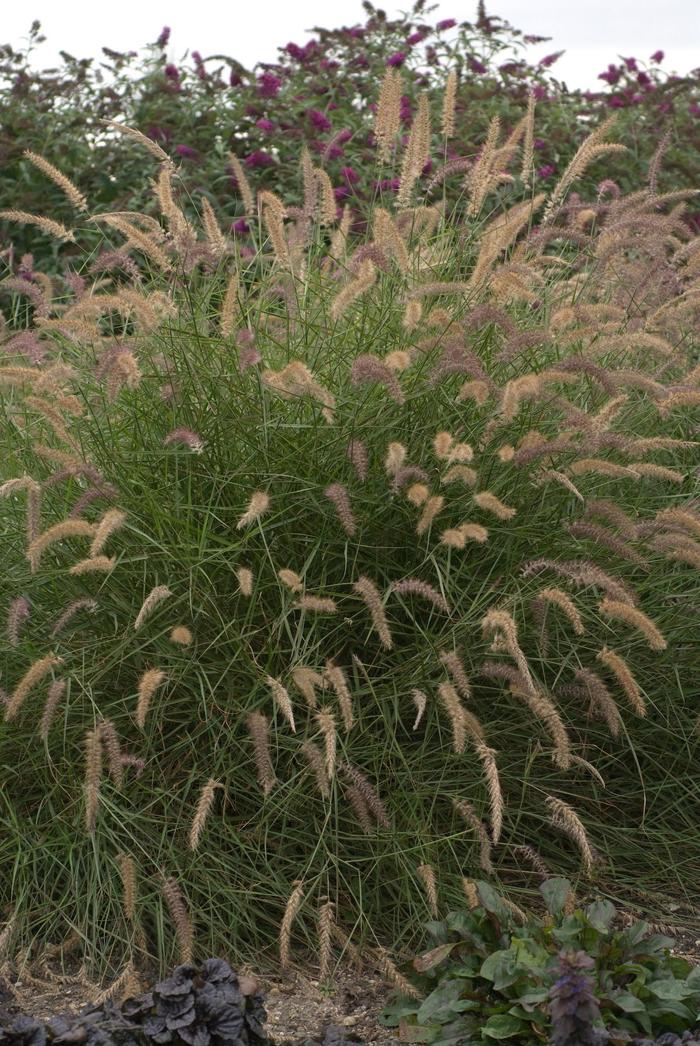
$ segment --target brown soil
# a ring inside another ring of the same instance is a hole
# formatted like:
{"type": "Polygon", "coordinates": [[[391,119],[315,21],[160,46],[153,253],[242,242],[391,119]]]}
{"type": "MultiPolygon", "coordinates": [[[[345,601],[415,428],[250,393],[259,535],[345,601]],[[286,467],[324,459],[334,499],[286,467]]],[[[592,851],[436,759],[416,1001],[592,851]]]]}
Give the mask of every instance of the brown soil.
{"type": "MultiPolygon", "coordinates": [[[[389,990],[381,980],[370,974],[338,971],[331,988],[299,973],[282,978],[258,978],[258,983],[266,995],[265,1005],[268,1015],[267,1029],[270,1037],[279,1042],[284,1040],[322,1037],[324,1028],[330,1025],[338,1025],[367,1044],[388,1044],[393,1037],[392,1032],[382,1027],[376,1019],[389,994],[389,990]]],[[[64,1013],[77,1013],[100,996],[103,989],[78,975],[68,976],[47,972],[46,978],[40,978],[27,974],[11,981],[0,981],[0,1023],[8,1014],[27,1013],[39,1019],[46,1019],[64,1013]]]]}

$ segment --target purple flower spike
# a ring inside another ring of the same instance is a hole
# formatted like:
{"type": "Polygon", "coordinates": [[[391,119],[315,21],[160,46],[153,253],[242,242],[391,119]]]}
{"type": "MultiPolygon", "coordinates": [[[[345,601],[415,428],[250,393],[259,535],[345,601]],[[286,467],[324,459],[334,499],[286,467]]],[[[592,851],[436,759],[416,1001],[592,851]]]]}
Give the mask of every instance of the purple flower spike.
{"type": "Polygon", "coordinates": [[[452,18],[447,18],[449,19],[444,19],[438,22],[436,26],[436,31],[444,31],[452,28],[457,25],[456,19],[452,18]]]}
{"type": "Polygon", "coordinates": [[[169,26],[164,26],[156,42],[158,47],[165,48],[169,41],[171,30],[169,26]]]}
{"type": "Polygon", "coordinates": [[[650,60],[659,63],[663,61],[665,54],[663,50],[657,50],[650,56],[650,60]]]}
{"type": "Polygon", "coordinates": [[[387,65],[391,67],[397,67],[401,66],[404,62],[406,58],[405,52],[396,52],[390,56],[387,61],[387,65]]]}

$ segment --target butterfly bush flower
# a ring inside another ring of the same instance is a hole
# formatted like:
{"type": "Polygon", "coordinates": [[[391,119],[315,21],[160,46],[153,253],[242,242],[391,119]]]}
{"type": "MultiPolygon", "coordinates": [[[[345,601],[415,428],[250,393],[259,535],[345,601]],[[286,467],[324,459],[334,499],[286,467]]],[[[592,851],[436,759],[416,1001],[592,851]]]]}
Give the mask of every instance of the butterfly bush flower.
{"type": "Polygon", "coordinates": [[[345,166],[341,168],[340,172],[341,174],[348,184],[355,184],[360,180],[360,176],[354,168],[345,166]]]}
{"type": "Polygon", "coordinates": [[[241,218],[231,224],[231,231],[235,233],[240,233],[242,234],[247,233],[251,230],[249,226],[245,219],[241,218]]]}
{"type": "Polygon", "coordinates": [[[169,26],[164,26],[156,42],[158,47],[165,48],[169,41],[171,30],[169,26]]]}
{"type": "Polygon", "coordinates": [[[537,176],[541,179],[546,179],[552,176],[555,172],[555,167],[550,164],[545,165],[538,169],[537,176]]]}
{"type": "Polygon", "coordinates": [[[261,118],[256,121],[256,126],[260,129],[267,132],[274,130],[275,126],[274,122],[266,118],[261,118]]]}
{"type": "Polygon", "coordinates": [[[229,78],[229,86],[234,87],[240,86],[243,82],[243,80],[239,73],[232,69],[229,78]]]}
{"type": "Polygon", "coordinates": [[[663,50],[657,50],[650,56],[650,60],[659,63],[663,61],[665,54],[663,50]]]}
{"type": "Polygon", "coordinates": [[[543,68],[549,68],[561,57],[564,52],[563,51],[559,51],[547,55],[538,61],[538,65],[543,68]]]}
{"type": "Polygon", "coordinates": [[[315,109],[309,109],[307,112],[307,116],[314,127],[321,132],[328,132],[331,128],[331,122],[325,114],[319,110],[315,109]]]}
{"type": "Polygon", "coordinates": [[[193,452],[198,454],[202,452],[204,447],[204,443],[199,435],[193,431],[183,427],[179,427],[167,434],[164,440],[164,445],[167,446],[174,444],[178,444],[186,446],[193,452]]]}
{"type": "Polygon", "coordinates": [[[279,92],[282,83],[281,79],[270,72],[264,72],[258,79],[258,92],[262,97],[269,98],[276,97],[279,92]]]}
{"type": "Polygon", "coordinates": [[[458,22],[453,18],[450,18],[439,21],[436,25],[436,31],[445,31],[456,26],[458,22]]]}
{"type": "Polygon", "coordinates": [[[608,69],[598,75],[598,79],[605,80],[609,85],[614,85],[619,81],[621,73],[619,68],[613,64],[609,64],[608,69]]]}
{"type": "Polygon", "coordinates": [[[264,167],[273,165],[275,162],[273,158],[266,152],[262,150],[256,150],[247,156],[244,161],[245,164],[250,167],[264,167]]]}
{"type": "Polygon", "coordinates": [[[405,62],[406,56],[406,52],[398,52],[392,53],[387,60],[387,65],[391,67],[399,67],[405,62]]]}
{"type": "Polygon", "coordinates": [[[199,159],[199,154],[197,150],[184,144],[175,145],[175,152],[180,156],[186,159],[199,159]]]}
{"type": "Polygon", "coordinates": [[[467,61],[468,66],[471,72],[475,73],[478,75],[484,75],[487,71],[487,67],[479,60],[470,55],[467,61]]]}

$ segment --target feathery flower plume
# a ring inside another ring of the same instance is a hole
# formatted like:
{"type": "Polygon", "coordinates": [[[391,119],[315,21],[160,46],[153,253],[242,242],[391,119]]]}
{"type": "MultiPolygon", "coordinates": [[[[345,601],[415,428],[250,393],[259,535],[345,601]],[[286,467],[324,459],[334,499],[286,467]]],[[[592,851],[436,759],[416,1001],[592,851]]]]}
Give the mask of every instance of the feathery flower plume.
{"type": "Polygon", "coordinates": [[[253,573],[249,568],[243,567],[239,567],[235,572],[241,594],[246,597],[250,597],[252,595],[253,585],[253,573]]]}
{"type": "Polygon", "coordinates": [[[302,595],[295,605],[298,609],[321,613],[327,613],[332,614],[337,613],[337,604],[333,599],[325,597],[318,597],[311,595],[302,595]]]}
{"type": "Polygon", "coordinates": [[[103,720],[98,723],[97,730],[102,744],[107,754],[109,769],[109,775],[117,788],[121,788],[123,783],[123,766],[121,748],[117,731],[112,720],[103,720]]]}
{"type": "Polygon", "coordinates": [[[365,835],[370,836],[374,833],[375,828],[365,801],[359,790],[351,784],[345,784],[343,788],[344,795],[350,804],[357,820],[365,835]]]}
{"type": "Polygon", "coordinates": [[[39,566],[43,552],[55,542],[74,537],[93,537],[96,532],[95,526],[84,520],[70,519],[56,524],[41,534],[28,546],[27,557],[31,566],[32,573],[35,573],[39,566]]]}
{"type": "Polygon", "coordinates": [[[315,167],[313,173],[318,186],[320,196],[319,219],[321,225],[332,225],[336,220],[336,212],[337,204],[333,187],[330,177],[324,169],[320,167],[315,167]]]}
{"type": "Polygon", "coordinates": [[[36,226],[49,235],[61,242],[75,242],[75,234],[60,223],[42,216],[19,210],[9,209],[11,210],[0,210],[0,219],[36,226]]]}
{"type": "Polygon", "coordinates": [[[388,982],[403,995],[407,996],[414,999],[419,999],[421,996],[420,992],[399,971],[384,948],[378,947],[375,954],[378,968],[388,982]]]}
{"type": "Polygon", "coordinates": [[[100,801],[100,787],[102,772],[102,755],[100,735],[98,728],[86,731],[85,742],[85,824],[87,833],[94,833],[100,801]]]}
{"type": "Polygon", "coordinates": [[[641,695],[641,691],[626,660],[605,646],[594,657],[608,668],[624,691],[629,703],[638,715],[647,715],[647,704],[641,695]]]}
{"type": "Polygon", "coordinates": [[[244,212],[246,216],[252,216],[255,212],[255,199],[244,169],[237,156],[233,153],[229,153],[229,163],[233,172],[242,201],[244,205],[244,212]]]}
{"type": "Polygon", "coordinates": [[[679,528],[700,539],[700,515],[696,516],[692,511],[680,508],[671,507],[660,510],[656,513],[655,520],[679,528]]]}
{"type": "Polygon", "coordinates": [[[462,888],[470,910],[476,910],[481,904],[476,886],[473,880],[466,877],[462,877],[462,888]]]}
{"type": "Polygon", "coordinates": [[[528,845],[517,845],[513,847],[513,853],[520,857],[544,880],[551,877],[551,872],[537,851],[532,847],[528,845]]]}
{"type": "Polygon", "coordinates": [[[383,649],[392,650],[393,642],[387,618],[384,609],[380,593],[376,585],[367,576],[363,575],[353,584],[353,589],[364,601],[370,613],[374,628],[378,635],[383,649]]]}
{"type": "Polygon", "coordinates": [[[329,781],[334,779],[336,766],[337,736],[335,720],[332,712],[328,708],[318,709],[315,715],[316,721],[324,737],[325,759],[326,770],[329,781]]]}
{"type": "Polygon", "coordinates": [[[544,193],[539,193],[532,199],[515,205],[492,221],[481,235],[480,240],[479,252],[466,290],[470,292],[481,287],[493,265],[502,253],[511,246],[523,229],[529,222],[544,200],[544,193]]]}
{"type": "Polygon", "coordinates": [[[608,529],[596,523],[580,521],[567,524],[567,529],[571,535],[577,538],[591,540],[598,546],[606,547],[620,557],[629,561],[643,569],[648,568],[648,560],[629,545],[625,539],[619,537],[608,529]]]}
{"type": "Polygon", "coordinates": [[[39,736],[44,743],[47,743],[51,727],[60,703],[66,691],[66,684],[65,680],[54,680],[49,687],[39,727],[39,736]]]}
{"type": "Polygon", "coordinates": [[[569,478],[564,474],[556,470],[549,469],[545,469],[533,478],[536,485],[540,486],[549,480],[559,483],[571,492],[581,503],[585,500],[582,494],[569,478]]]}
{"type": "Polygon", "coordinates": [[[461,659],[455,651],[442,651],[439,656],[441,663],[445,666],[452,678],[453,682],[461,697],[465,700],[471,699],[471,687],[461,659]]]}
{"type": "Polygon", "coordinates": [[[74,440],[67,429],[64,420],[57,409],[43,397],[31,395],[25,395],[25,401],[26,405],[42,414],[49,423],[55,434],[58,439],[69,446],[72,450],[76,449],[74,440]]]}
{"type": "Polygon", "coordinates": [[[419,96],[417,113],[412,123],[401,169],[399,190],[395,202],[400,209],[409,206],[413,188],[430,158],[430,112],[428,95],[424,92],[419,96]]]}
{"type": "Polygon", "coordinates": [[[142,146],[157,159],[162,163],[172,166],[172,160],[156,142],[141,132],[124,124],[111,120],[105,121],[105,125],[130,138],[142,146]]]}
{"type": "Polygon", "coordinates": [[[324,756],[319,747],[313,741],[307,740],[301,744],[302,750],[316,778],[317,786],[323,798],[328,798],[330,795],[330,785],[327,774],[324,756]]]}
{"type": "Polygon", "coordinates": [[[416,710],[416,717],[412,727],[413,732],[417,730],[422,720],[427,704],[427,695],[422,691],[418,689],[414,689],[412,692],[412,697],[416,710]]]}
{"type": "Polygon", "coordinates": [[[307,366],[299,360],[293,360],[279,371],[267,369],[262,374],[262,379],[265,385],[273,389],[284,398],[304,396],[308,396],[319,401],[326,408],[323,413],[328,421],[332,421],[332,412],[335,406],[335,399],[331,393],[317,381],[313,374],[307,366]]]}
{"type": "Polygon", "coordinates": [[[144,601],[142,606],[134,622],[133,627],[135,631],[138,631],[144,622],[158,604],[172,595],[171,590],[166,586],[163,585],[154,587],[144,601]]]}
{"type": "Polygon", "coordinates": [[[157,669],[148,669],[141,676],[138,683],[138,697],[135,718],[136,724],[140,729],[144,729],[146,718],[152,698],[157,690],[166,679],[166,674],[163,670],[157,669]]]}
{"type": "Polygon", "coordinates": [[[345,532],[350,538],[356,534],[357,526],[352,510],[348,491],[346,487],[339,483],[332,483],[324,491],[324,495],[332,502],[335,507],[337,515],[345,532]]]}
{"type": "Polygon", "coordinates": [[[348,444],[346,450],[346,456],[351,462],[355,470],[357,477],[360,482],[365,482],[368,472],[368,458],[366,446],[361,440],[353,439],[348,444]]]}
{"type": "Polygon", "coordinates": [[[88,573],[109,573],[116,565],[116,561],[113,557],[101,556],[94,556],[79,561],[70,568],[69,573],[74,576],[81,576],[88,573]]]}
{"type": "Polygon", "coordinates": [[[431,865],[425,864],[418,865],[417,873],[422,882],[423,886],[425,890],[431,915],[433,919],[437,920],[439,916],[438,894],[437,889],[437,882],[435,872],[431,865]]]}
{"type": "Polygon", "coordinates": [[[497,766],[495,759],[495,751],[484,744],[476,743],[476,751],[483,764],[489,796],[491,815],[491,836],[492,842],[495,846],[499,841],[502,829],[504,803],[502,794],[497,766]]]}
{"type": "Polygon", "coordinates": [[[460,482],[470,487],[474,487],[479,479],[475,470],[465,465],[452,465],[443,476],[441,480],[441,484],[448,484],[454,482],[460,482]]]}
{"type": "Polygon", "coordinates": [[[634,540],[637,535],[636,524],[619,505],[608,499],[592,499],[587,500],[584,513],[587,518],[596,517],[603,519],[613,524],[623,535],[627,540],[634,540]]]}
{"type": "Polygon", "coordinates": [[[332,960],[332,947],[334,916],[334,905],[327,898],[323,898],[318,913],[317,925],[319,942],[319,979],[322,984],[329,980],[332,960]]]}
{"type": "Polygon", "coordinates": [[[43,157],[25,148],[22,155],[52,180],[63,192],[69,201],[79,211],[86,211],[88,207],[86,198],[77,188],[69,178],[43,157]]]}
{"type": "Polygon", "coordinates": [[[488,193],[494,184],[494,164],[497,144],[500,133],[500,120],[499,116],[494,116],[490,121],[483,147],[468,176],[468,185],[470,200],[467,214],[472,217],[478,214],[488,193]]]}
{"type": "Polygon", "coordinates": [[[443,97],[442,114],[442,133],[445,138],[448,139],[454,136],[455,128],[455,113],[458,82],[457,70],[453,69],[448,73],[443,97]]]}
{"type": "Polygon", "coordinates": [[[614,114],[606,120],[588,136],[579,148],[550,194],[544,214],[544,221],[549,220],[560,205],[568,189],[590,164],[595,158],[605,152],[617,152],[626,151],[625,146],[601,142],[615,122],[614,114]]]}
{"type": "Polygon", "coordinates": [[[288,692],[280,681],[270,676],[266,676],[266,682],[272,693],[275,705],[280,710],[287,721],[293,733],[296,733],[296,728],[292,704],[288,692]]]}
{"type": "Polygon", "coordinates": [[[170,641],[177,645],[185,647],[191,645],[193,637],[190,629],[182,625],[173,627],[169,635],[170,641]]]}
{"type": "Polygon", "coordinates": [[[315,691],[317,687],[321,689],[325,687],[326,681],[321,674],[310,668],[303,666],[298,666],[291,671],[292,678],[297,689],[301,692],[310,708],[315,709],[317,705],[316,695],[315,691]]]}
{"type": "Polygon", "coordinates": [[[555,587],[547,587],[539,590],[533,601],[533,607],[537,604],[552,604],[558,606],[562,611],[569,621],[575,634],[580,635],[584,635],[585,629],[580,613],[571,599],[563,590],[555,587]]]}
{"type": "Polygon", "coordinates": [[[633,590],[620,580],[608,574],[594,563],[586,560],[556,561],[543,558],[530,561],[521,568],[522,576],[527,577],[536,572],[546,569],[565,577],[580,586],[592,586],[600,588],[614,599],[634,605],[637,601],[637,597],[633,590]]]}
{"type": "Polygon", "coordinates": [[[492,847],[489,835],[481,819],[477,817],[472,805],[467,801],[454,798],[453,803],[454,809],[475,832],[480,843],[480,867],[488,874],[493,874],[493,867],[491,855],[492,847]]]}
{"type": "Polygon", "coordinates": [[[482,620],[482,631],[484,636],[493,635],[492,650],[499,652],[504,648],[515,661],[527,689],[532,695],[536,694],[536,689],[533,682],[526,659],[518,642],[516,625],[512,616],[505,611],[494,609],[488,612],[482,620]]]}
{"type": "Polygon", "coordinates": [[[534,150],[534,132],[535,98],[534,91],[530,90],[528,96],[528,103],[525,121],[525,125],[522,156],[521,175],[521,179],[525,187],[529,187],[531,181],[533,164],[534,150]]]}
{"type": "Polygon", "coordinates": [[[291,257],[289,243],[287,238],[283,219],[285,211],[283,207],[271,206],[268,197],[275,195],[270,193],[260,193],[259,200],[262,204],[261,209],[262,219],[267,231],[277,261],[281,267],[287,269],[291,268],[291,257]]]}
{"type": "Polygon", "coordinates": [[[122,902],[124,914],[127,921],[133,923],[135,918],[136,898],[137,893],[135,863],[132,856],[120,852],[117,858],[119,866],[122,883],[122,902]]]}
{"type": "Polygon", "coordinates": [[[376,356],[369,354],[364,354],[357,357],[353,363],[350,373],[350,385],[357,386],[364,383],[373,382],[385,385],[389,394],[399,406],[405,404],[405,395],[397,378],[390,368],[376,356]]]}
{"type": "Polygon", "coordinates": [[[180,952],[180,964],[191,965],[193,958],[194,934],[192,924],[179,886],[174,877],[169,877],[163,882],[162,891],[175,928],[180,952]]]}
{"type": "Polygon", "coordinates": [[[554,744],[553,760],[558,767],[565,770],[569,768],[571,761],[570,741],[563,722],[556,707],[550,699],[540,692],[531,692],[521,674],[514,666],[498,662],[484,662],[480,668],[481,674],[493,678],[503,679],[508,683],[511,693],[526,704],[535,717],[541,721],[550,735],[554,744]]]}
{"type": "Polygon", "coordinates": [[[128,243],[139,250],[160,269],[166,273],[172,271],[172,264],[166,253],[152,235],[143,231],[123,217],[112,214],[100,214],[87,219],[92,222],[102,222],[115,229],[127,238],[128,243]]]}
{"type": "Polygon", "coordinates": [[[485,381],[478,379],[467,381],[461,386],[457,396],[457,402],[463,402],[471,399],[479,406],[484,406],[491,393],[491,389],[485,381]]]}
{"type": "Polygon", "coordinates": [[[296,880],[293,884],[293,888],[286,905],[280,928],[279,939],[279,952],[280,964],[283,969],[287,969],[290,964],[291,940],[291,932],[292,926],[301,906],[303,895],[303,880],[296,880]]]}
{"type": "Polygon", "coordinates": [[[406,492],[406,499],[412,504],[417,507],[423,505],[427,500],[429,496],[429,488],[424,483],[418,482],[410,485],[406,492]]]}
{"type": "Polygon", "coordinates": [[[270,499],[268,494],[262,491],[257,491],[252,494],[245,511],[239,519],[237,523],[237,529],[242,529],[261,517],[270,508],[270,499]]]}
{"type": "Polygon", "coordinates": [[[446,599],[430,584],[416,579],[409,578],[399,581],[393,582],[391,586],[391,591],[399,595],[407,595],[411,594],[416,595],[430,602],[435,608],[448,615],[451,613],[450,607],[446,599]]]}
{"type": "Polygon", "coordinates": [[[560,799],[552,796],[546,796],[545,801],[551,812],[551,823],[569,837],[577,846],[581,854],[584,873],[589,877],[592,871],[594,860],[593,853],[583,824],[571,806],[560,799]]]}
{"type": "Polygon", "coordinates": [[[105,544],[110,536],[122,527],[127,517],[125,513],[117,509],[109,509],[103,515],[94,528],[94,536],[90,548],[90,556],[96,557],[103,553],[105,544]]]}
{"type": "Polygon", "coordinates": [[[415,330],[421,319],[423,307],[421,302],[414,298],[410,298],[406,305],[402,321],[403,328],[409,332],[415,330]]]}
{"type": "Polygon", "coordinates": [[[48,654],[34,662],[25,673],[14,689],[5,708],[5,719],[8,723],[15,718],[30,691],[55,667],[62,664],[62,659],[53,654],[48,654]]]}
{"type": "Polygon", "coordinates": [[[370,258],[366,258],[361,263],[354,279],[350,280],[340,291],[333,300],[330,310],[331,319],[335,322],[339,320],[350,305],[374,284],[377,274],[376,266],[370,258]]]}
{"type": "Polygon", "coordinates": [[[483,510],[490,512],[501,520],[509,520],[517,513],[516,509],[506,505],[492,493],[488,491],[483,491],[474,495],[473,500],[475,504],[483,510]]]}
{"type": "Polygon", "coordinates": [[[631,462],[629,468],[639,477],[647,476],[656,479],[664,480],[678,484],[683,483],[686,477],[683,473],[676,470],[653,463],[641,462],[631,462]]]}
{"type": "Polygon", "coordinates": [[[440,495],[435,495],[428,498],[424,505],[422,513],[416,526],[416,532],[417,536],[422,536],[425,532],[429,530],[436,516],[442,511],[445,501],[444,497],[440,495]]]}
{"type": "Polygon", "coordinates": [[[599,605],[599,612],[612,620],[624,622],[644,635],[651,650],[659,652],[665,650],[668,644],[657,627],[645,613],[637,608],[629,605],[629,603],[610,599],[603,599],[599,605]]]}
{"type": "Polygon", "coordinates": [[[589,700],[591,712],[596,712],[606,723],[612,737],[618,739],[622,725],[622,720],[616,704],[600,676],[592,670],[584,667],[576,670],[574,674],[577,681],[582,687],[589,700]]]}
{"type": "Polygon", "coordinates": [[[207,242],[214,256],[218,258],[222,256],[226,251],[227,247],[226,240],[222,232],[215,214],[210,202],[203,194],[200,198],[201,202],[202,216],[202,222],[207,242]]]}
{"type": "Polygon", "coordinates": [[[198,848],[201,835],[214,801],[216,789],[222,787],[221,783],[210,777],[207,782],[203,787],[200,794],[191,826],[189,837],[189,848],[194,851],[198,848]]]}
{"type": "Polygon", "coordinates": [[[234,271],[229,278],[221,307],[220,322],[220,332],[223,337],[228,338],[232,336],[234,332],[235,324],[239,309],[238,299],[240,282],[238,272],[234,271]]]}
{"type": "Polygon", "coordinates": [[[293,592],[300,592],[303,588],[303,581],[299,574],[292,570],[287,568],[281,568],[278,572],[278,576],[282,583],[293,592]]]}
{"type": "Polygon", "coordinates": [[[485,739],[482,727],[477,718],[462,706],[457,691],[451,683],[443,682],[438,686],[438,693],[446,713],[451,721],[453,737],[453,748],[456,754],[463,754],[465,747],[468,732],[476,743],[484,743],[485,739]]]}
{"type": "MultiPolygon", "coordinates": [[[[392,492],[397,492],[408,483],[411,483],[411,490],[418,484],[414,481],[426,481],[429,479],[427,472],[418,466],[408,465],[401,468],[396,471],[393,477],[391,486],[392,492]]],[[[428,488],[426,486],[426,497],[428,488]]],[[[416,503],[411,499],[414,504],[416,503]]]]}
{"type": "Polygon", "coordinates": [[[23,623],[29,618],[30,608],[29,600],[24,596],[19,596],[12,601],[8,609],[7,628],[8,641],[12,647],[18,647],[20,639],[20,629],[23,623]]]}
{"type": "Polygon", "coordinates": [[[403,466],[406,459],[407,452],[406,448],[401,442],[389,442],[384,463],[385,470],[389,476],[396,476],[403,466]]]}
{"type": "Polygon", "coordinates": [[[354,724],[354,716],[352,702],[352,698],[343,669],[329,660],[325,667],[325,678],[333,689],[338,699],[345,728],[349,732],[354,724]]]}
{"type": "Polygon", "coordinates": [[[374,123],[374,135],[378,144],[378,155],[380,162],[388,162],[391,156],[391,148],[400,128],[400,105],[402,86],[401,74],[395,68],[389,67],[383,79],[378,100],[374,123]]]}
{"type": "Polygon", "coordinates": [[[387,811],[375,788],[371,784],[365,775],[350,763],[344,762],[340,764],[339,769],[343,776],[351,782],[353,787],[359,792],[367,808],[373,815],[378,824],[386,829],[390,829],[391,823],[387,811]]]}
{"type": "Polygon", "coordinates": [[[170,446],[174,444],[178,444],[186,446],[194,453],[201,454],[204,448],[204,443],[200,436],[192,430],[183,427],[179,427],[169,432],[165,437],[163,441],[164,446],[170,446]]]}
{"type": "Polygon", "coordinates": [[[372,213],[374,241],[387,256],[393,257],[399,270],[403,273],[407,273],[409,266],[409,256],[407,247],[401,235],[393,218],[384,208],[375,207],[372,213]]]}
{"type": "Polygon", "coordinates": [[[269,742],[269,726],[267,718],[259,711],[254,711],[247,716],[246,722],[254,747],[254,756],[258,781],[266,797],[277,783],[270,755],[269,742]]]}

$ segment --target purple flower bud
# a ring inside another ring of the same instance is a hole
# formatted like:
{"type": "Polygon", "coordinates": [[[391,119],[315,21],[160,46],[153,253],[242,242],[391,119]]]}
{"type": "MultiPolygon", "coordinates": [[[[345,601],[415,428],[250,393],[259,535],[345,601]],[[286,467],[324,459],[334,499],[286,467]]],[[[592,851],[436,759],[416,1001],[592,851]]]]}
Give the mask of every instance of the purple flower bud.
{"type": "Polygon", "coordinates": [[[647,73],[642,71],[643,72],[639,72],[636,79],[639,84],[644,87],[649,87],[652,83],[651,79],[647,73]]]}
{"type": "Polygon", "coordinates": [[[241,218],[231,224],[231,232],[238,233],[242,234],[247,233],[251,230],[249,226],[245,219],[241,218]]]}
{"type": "Polygon", "coordinates": [[[347,166],[341,168],[341,174],[349,184],[355,184],[360,180],[360,176],[354,168],[347,166]]]}
{"type": "Polygon", "coordinates": [[[262,97],[274,97],[278,94],[282,81],[272,73],[268,72],[264,72],[258,79],[258,91],[262,97]]]}
{"type": "Polygon", "coordinates": [[[450,29],[457,25],[457,19],[451,18],[440,20],[436,25],[436,31],[444,31],[450,29]]]}
{"type": "Polygon", "coordinates": [[[625,107],[625,100],[623,96],[619,95],[612,95],[607,101],[608,107],[615,108],[621,108],[625,107]]]}
{"type": "Polygon", "coordinates": [[[291,57],[299,61],[303,60],[304,54],[304,49],[296,43],[290,42],[286,44],[284,49],[291,57]]]}
{"type": "Polygon", "coordinates": [[[346,198],[350,195],[350,191],[348,187],[344,186],[340,186],[333,189],[334,196],[336,200],[341,200],[346,198]]]}
{"type": "Polygon", "coordinates": [[[650,60],[659,63],[663,61],[665,54],[663,50],[657,50],[650,56],[650,60]]]}
{"type": "Polygon", "coordinates": [[[261,118],[256,121],[256,126],[262,130],[268,132],[274,130],[275,124],[270,120],[266,118],[261,118]]]}
{"type": "Polygon", "coordinates": [[[164,71],[167,78],[175,81],[179,81],[180,76],[178,68],[174,64],[168,63],[165,67],[164,71]]]}
{"type": "Polygon", "coordinates": [[[556,169],[553,165],[549,164],[545,165],[537,170],[537,176],[541,179],[546,179],[550,177],[554,174],[556,169]]]}
{"type": "Polygon", "coordinates": [[[540,67],[547,68],[553,65],[561,56],[565,52],[559,51],[547,55],[539,60],[538,64],[540,67]]]}
{"type": "Polygon", "coordinates": [[[545,100],[547,97],[547,92],[545,87],[538,84],[533,89],[533,96],[537,102],[538,101],[545,100]]]}
{"type": "Polygon", "coordinates": [[[364,28],[360,26],[356,26],[346,30],[347,34],[354,39],[360,39],[364,37],[364,28]]]}
{"type": "Polygon", "coordinates": [[[167,46],[170,37],[171,31],[170,27],[164,26],[156,42],[157,46],[164,48],[167,46]]]}
{"type": "Polygon", "coordinates": [[[598,78],[603,80],[612,85],[616,84],[620,78],[620,68],[610,63],[607,70],[598,75],[598,78]]]}
{"type": "Polygon", "coordinates": [[[469,55],[467,62],[470,71],[478,75],[484,75],[487,71],[487,67],[479,60],[469,55]]]}
{"type": "Polygon", "coordinates": [[[263,167],[272,165],[276,162],[269,154],[262,150],[257,150],[247,156],[244,161],[245,164],[250,167],[263,167]]]}
{"type": "Polygon", "coordinates": [[[406,58],[405,52],[398,51],[388,57],[387,65],[391,67],[397,67],[401,66],[404,62],[406,58]]]}
{"type": "Polygon", "coordinates": [[[179,144],[175,146],[175,152],[180,156],[187,159],[199,159],[199,154],[197,150],[184,144],[179,144]]]}
{"type": "Polygon", "coordinates": [[[231,70],[229,78],[229,86],[234,87],[240,86],[243,82],[242,78],[238,72],[231,70]]]}
{"type": "Polygon", "coordinates": [[[536,138],[533,142],[533,148],[536,150],[542,150],[546,148],[546,141],[542,139],[536,138]]]}
{"type": "Polygon", "coordinates": [[[307,116],[314,127],[318,130],[322,132],[330,131],[331,127],[331,122],[325,114],[319,110],[315,109],[309,109],[307,112],[307,116]]]}
{"type": "Polygon", "coordinates": [[[412,46],[418,44],[423,40],[424,36],[419,32],[415,32],[408,36],[406,41],[407,45],[412,46]]]}
{"type": "Polygon", "coordinates": [[[638,68],[636,59],[633,57],[628,58],[623,58],[627,71],[637,71],[637,67],[638,68]]]}

